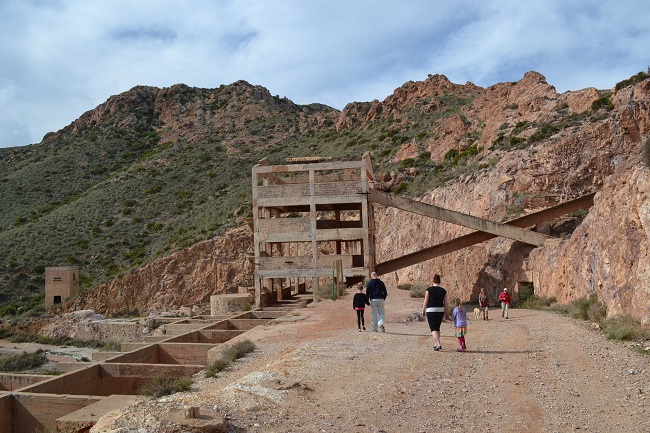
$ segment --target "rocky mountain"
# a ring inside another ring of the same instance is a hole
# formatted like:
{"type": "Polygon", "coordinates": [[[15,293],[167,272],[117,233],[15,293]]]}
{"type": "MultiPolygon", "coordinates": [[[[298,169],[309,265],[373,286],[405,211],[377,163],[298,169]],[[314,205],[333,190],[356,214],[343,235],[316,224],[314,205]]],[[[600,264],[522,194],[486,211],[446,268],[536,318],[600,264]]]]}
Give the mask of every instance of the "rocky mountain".
{"type": "Polygon", "coordinates": [[[299,106],[283,98],[271,96],[266,89],[242,81],[215,89],[199,89],[178,85],[163,89],[139,86],[111,98],[58,132],[47,134],[43,141],[36,145],[0,150],[0,291],[0,316],[38,304],[42,301],[44,267],[75,265],[81,268],[81,289],[85,290],[118,277],[184,248],[223,233],[241,224],[241,218],[250,213],[250,169],[267,151],[273,160],[302,155],[301,147],[311,139],[306,137],[332,127],[339,112],[319,104],[299,106]]]}
{"type": "MultiPolygon", "coordinates": [[[[242,82],[215,89],[195,89],[180,85],[165,90],[141,86],[113,98],[32,148],[0,153],[1,185],[16,187],[9,169],[28,169],[67,147],[74,149],[76,167],[90,167],[84,189],[71,187],[77,199],[58,200],[51,211],[37,213],[16,226],[20,213],[13,208],[0,212],[2,259],[13,258],[8,247],[19,243],[21,227],[46,232],[43,223],[83,199],[86,208],[97,208],[98,217],[86,219],[78,209],[75,215],[77,233],[90,233],[83,251],[96,249],[94,254],[79,253],[69,246],[83,269],[97,269],[89,290],[60,308],[91,308],[106,312],[154,309],[201,302],[242,283],[251,274],[245,251],[250,250],[251,236],[238,217],[245,215],[250,195],[250,168],[262,156],[277,164],[289,156],[326,155],[341,159],[357,159],[370,149],[377,174],[377,188],[498,222],[597,191],[593,208],[555,221],[545,229],[564,239],[558,248],[536,248],[499,238],[383,276],[391,288],[404,283],[428,284],[437,272],[452,295],[473,301],[481,287],[486,287],[494,299],[503,286],[517,290],[522,283],[534,283],[535,294],[566,302],[595,293],[603,301],[609,314],[629,314],[647,324],[650,320],[648,258],[647,163],[643,155],[647,152],[650,122],[650,80],[643,72],[609,90],[586,89],[558,94],[540,73],[529,72],[519,81],[482,88],[471,83],[453,84],[444,76],[432,75],[422,82],[407,82],[383,101],[348,104],[342,112],[320,105],[298,106],[285,99],[271,96],[265,89],[242,82]],[[141,241],[122,245],[115,239],[125,234],[112,228],[136,225],[141,241]],[[101,264],[107,242],[120,251],[108,264],[101,264]],[[126,152],[117,144],[132,143],[126,152]],[[92,238],[93,228],[100,227],[99,235],[92,238]]],[[[380,206],[376,207],[378,261],[382,261],[443,242],[468,231],[459,227],[380,206]]],[[[3,274],[7,284],[32,279],[26,259],[20,265],[15,256],[3,274]],[[21,280],[14,271],[22,266],[26,272],[21,280]]]]}

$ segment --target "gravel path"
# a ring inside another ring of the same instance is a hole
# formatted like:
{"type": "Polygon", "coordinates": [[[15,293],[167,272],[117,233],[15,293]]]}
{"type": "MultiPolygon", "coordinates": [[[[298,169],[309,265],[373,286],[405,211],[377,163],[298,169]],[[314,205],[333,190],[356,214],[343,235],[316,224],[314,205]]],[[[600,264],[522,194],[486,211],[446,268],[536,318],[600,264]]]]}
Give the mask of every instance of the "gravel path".
{"type": "Polygon", "coordinates": [[[443,323],[443,351],[435,352],[426,322],[414,320],[423,300],[410,298],[407,292],[392,290],[387,301],[386,333],[357,332],[350,294],[335,302],[327,301],[311,304],[275,324],[262,327],[244,335],[256,344],[257,349],[215,378],[207,379],[199,373],[191,391],[140,404],[107,418],[96,425],[92,432],[157,432],[206,431],[243,432],[514,432],[650,432],[650,358],[635,351],[627,344],[609,341],[585,323],[552,313],[512,309],[508,320],[502,319],[498,310],[493,310],[489,321],[471,320],[467,337],[468,352],[458,353],[450,323],[443,323]],[[220,427],[212,430],[198,429],[199,420],[182,419],[188,407],[199,407],[202,423],[220,427]],[[137,413],[146,413],[147,417],[133,416],[137,413]]]}

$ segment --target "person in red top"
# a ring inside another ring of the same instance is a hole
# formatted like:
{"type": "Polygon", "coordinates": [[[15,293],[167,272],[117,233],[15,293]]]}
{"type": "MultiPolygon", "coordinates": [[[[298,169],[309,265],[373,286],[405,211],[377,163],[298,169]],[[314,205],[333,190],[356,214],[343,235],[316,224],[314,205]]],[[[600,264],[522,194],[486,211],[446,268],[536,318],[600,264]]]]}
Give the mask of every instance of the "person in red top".
{"type": "Polygon", "coordinates": [[[511,298],[509,293],[508,292],[507,288],[503,288],[503,292],[500,293],[499,297],[500,303],[501,301],[502,313],[502,317],[505,317],[505,319],[508,319],[508,312],[511,301],[511,298]]]}

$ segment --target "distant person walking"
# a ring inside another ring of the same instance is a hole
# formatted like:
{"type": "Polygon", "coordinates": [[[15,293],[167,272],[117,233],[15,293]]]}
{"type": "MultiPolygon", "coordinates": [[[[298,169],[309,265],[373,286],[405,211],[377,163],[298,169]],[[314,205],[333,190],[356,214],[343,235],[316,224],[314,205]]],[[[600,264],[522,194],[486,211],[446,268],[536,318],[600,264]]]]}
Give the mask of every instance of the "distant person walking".
{"type": "Polygon", "coordinates": [[[384,324],[385,320],[385,300],[387,296],[387,292],[385,284],[379,278],[377,272],[372,272],[370,281],[368,283],[366,293],[368,299],[370,303],[371,309],[372,331],[377,333],[378,327],[383,332],[385,332],[385,328],[384,324]]]}
{"type": "Polygon", "coordinates": [[[501,293],[500,292],[499,299],[501,303],[502,313],[502,318],[508,319],[508,313],[509,307],[511,303],[511,297],[508,291],[505,287],[501,293]]]}
{"type": "Polygon", "coordinates": [[[453,311],[452,316],[454,323],[455,331],[455,335],[458,339],[459,345],[458,351],[462,352],[467,349],[465,340],[465,336],[467,333],[467,319],[466,310],[464,309],[460,299],[456,297],[455,302],[456,306],[453,311]]]}
{"type": "Polygon", "coordinates": [[[489,320],[489,299],[485,288],[481,288],[480,290],[479,297],[479,307],[483,315],[483,320],[489,320]]]}
{"type": "Polygon", "coordinates": [[[447,308],[447,293],[445,289],[440,286],[441,281],[441,277],[439,274],[435,274],[433,280],[433,285],[426,289],[422,312],[423,317],[426,313],[426,316],[431,333],[434,340],[434,350],[439,351],[442,349],[440,338],[440,326],[443,319],[447,319],[448,315],[447,308]]]}
{"type": "Polygon", "coordinates": [[[359,332],[366,330],[365,326],[364,317],[365,306],[370,304],[366,295],[363,291],[363,286],[360,282],[357,286],[357,292],[353,298],[353,308],[356,312],[357,316],[357,323],[359,332]]]}

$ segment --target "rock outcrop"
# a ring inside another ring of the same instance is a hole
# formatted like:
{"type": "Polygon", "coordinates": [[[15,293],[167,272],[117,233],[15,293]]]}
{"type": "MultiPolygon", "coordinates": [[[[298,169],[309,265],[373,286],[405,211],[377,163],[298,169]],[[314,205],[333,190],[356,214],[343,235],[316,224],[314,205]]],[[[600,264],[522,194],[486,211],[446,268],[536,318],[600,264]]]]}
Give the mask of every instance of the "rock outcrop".
{"type": "Polygon", "coordinates": [[[177,309],[184,305],[209,304],[210,295],[237,292],[237,287],[250,285],[253,271],[251,257],[252,251],[252,237],[248,225],[230,231],[223,235],[201,242],[163,258],[157,259],[149,265],[83,293],[71,300],[52,309],[54,313],[60,312],[90,309],[102,314],[112,314],[139,311],[142,315],[154,310],[177,309]]]}
{"type": "MultiPolygon", "coordinates": [[[[452,296],[475,300],[479,289],[486,286],[494,299],[503,286],[517,289],[519,282],[534,282],[536,295],[556,297],[562,304],[595,293],[605,305],[609,315],[628,314],[646,324],[650,323],[650,275],[648,271],[648,170],[640,156],[650,133],[647,122],[650,118],[650,79],[622,90],[611,99],[614,107],[609,116],[594,114],[567,130],[560,130],[542,143],[509,152],[490,152],[489,157],[497,159],[493,168],[474,171],[426,194],[423,201],[496,221],[508,219],[509,207],[515,205],[520,212],[526,213],[594,191],[600,191],[587,218],[558,248],[534,248],[504,239],[496,239],[386,275],[391,286],[406,282],[428,284],[435,273],[441,273],[452,296]]],[[[531,124],[552,120],[557,109],[586,110],[599,95],[592,89],[559,95],[537,74],[529,73],[518,83],[496,85],[486,90],[488,96],[476,98],[486,102],[482,108],[478,102],[465,113],[466,123],[484,123],[485,127],[477,143],[487,149],[496,137],[496,125],[531,124]],[[487,101],[498,99],[500,107],[490,106],[487,101]]],[[[434,245],[466,233],[466,229],[392,209],[381,209],[376,212],[378,262],[434,245]]],[[[450,128],[450,134],[442,134],[443,148],[460,141],[464,128],[450,128]]]]}

